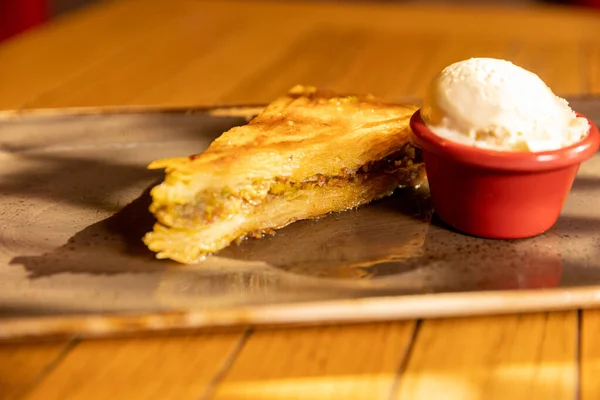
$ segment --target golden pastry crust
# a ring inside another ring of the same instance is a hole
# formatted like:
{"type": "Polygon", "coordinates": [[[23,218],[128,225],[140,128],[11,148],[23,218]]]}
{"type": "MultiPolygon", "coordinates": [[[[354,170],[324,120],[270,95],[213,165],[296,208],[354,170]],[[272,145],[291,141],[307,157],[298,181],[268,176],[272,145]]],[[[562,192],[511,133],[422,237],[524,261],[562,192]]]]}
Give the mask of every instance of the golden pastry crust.
{"type": "Polygon", "coordinates": [[[274,101],[245,126],[232,128],[214,141],[204,153],[186,157],[154,161],[149,168],[166,168],[166,180],[151,191],[153,202],[150,209],[158,219],[155,229],[145,237],[145,243],[162,258],[169,258],[186,263],[198,262],[207,254],[225,247],[235,239],[271,228],[279,228],[296,220],[316,217],[331,212],[352,208],[388,194],[400,185],[410,184],[423,176],[422,167],[410,142],[409,119],[418,106],[406,104],[391,104],[370,96],[339,96],[310,87],[296,86],[286,95],[274,101]]]}

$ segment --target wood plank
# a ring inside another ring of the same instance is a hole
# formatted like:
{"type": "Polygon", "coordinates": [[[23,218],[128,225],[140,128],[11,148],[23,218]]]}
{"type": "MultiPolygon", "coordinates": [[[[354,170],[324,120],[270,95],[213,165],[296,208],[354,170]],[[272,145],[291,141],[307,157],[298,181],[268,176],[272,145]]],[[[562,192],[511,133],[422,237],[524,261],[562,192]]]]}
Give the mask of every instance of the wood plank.
{"type": "MultiPolygon", "coordinates": [[[[541,42],[541,49],[534,54],[544,54],[545,46],[558,46],[561,50],[548,56],[556,60],[549,69],[556,71],[569,67],[579,68],[581,56],[572,57],[581,41],[594,41],[599,16],[570,9],[522,9],[404,4],[323,3],[316,7],[311,3],[295,2],[183,1],[128,0],[111,2],[84,10],[72,17],[62,19],[0,47],[0,108],[132,104],[201,105],[267,102],[296,83],[316,84],[350,92],[371,92],[392,97],[423,96],[423,87],[437,70],[452,61],[472,56],[503,56],[507,45],[519,41],[541,42]]],[[[567,78],[558,85],[560,94],[572,94],[583,85],[577,74],[566,74],[567,78]]]]}
{"type": "MultiPolygon", "coordinates": [[[[426,30],[416,22],[422,20],[423,8],[410,5],[387,7],[379,5],[366,8],[355,4],[342,9],[335,5],[327,4],[304,15],[308,8],[297,3],[283,5],[265,5],[259,2],[277,18],[260,20],[261,13],[245,9],[251,19],[259,18],[260,24],[251,32],[252,40],[235,39],[216,49],[214,53],[137,98],[138,103],[166,104],[173,102],[180,106],[194,102],[213,104],[266,103],[297,83],[318,85],[344,92],[369,92],[392,98],[421,97],[427,84],[437,71],[452,62],[474,56],[511,57],[522,38],[507,34],[505,29],[496,31],[487,29],[485,37],[473,35],[471,23],[462,26],[449,35],[448,18],[444,19],[432,30],[426,30]],[[199,76],[207,77],[201,92],[192,84],[199,76]],[[242,62],[230,63],[231,54],[237,54],[242,62]],[[363,23],[371,18],[378,21],[376,25],[363,23]],[[286,24],[277,26],[272,22],[284,19],[286,24]],[[284,15],[293,15],[298,17],[290,21],[284,15]],[[271,33],[276,30],[279,34],[275,40],[271,33]],[[403,24],[397,24],[398,18],[402,18],[403,24]],[[437,29],[445,33],[436,35],[437,29]]],[[[580,39],[576,36],[564,36],[558,39],[550,33],[558,25],[574,18],[584,23],[580,14],[557,21],[554,13],[541,13],[545,18],[531,19],[531,14],[522,15],[500,10],[496,18],[509,20],[518,27],[526,23],[535,25],[537,30],[530,29],[528,37],[546,44],[557,43],[565,49],[580,39]],[[538,37],[539,29],[547,33],[545,37],[538,37]]],[[[573,94],[583,81],[578,75],[570,75],[565,83],[560,82],[559,90],[573,94]]],[[[484,11],[460,10],[467,15],[473,14],[471,21],[490,22],[480,14],[484,11]]],[[[429,14],[432,18],[450,11],[443,7],[429,14]]],[[[571,61],[576,64],[580,62],[580,56],[571,61]]]]}
{"type": "Polygon", "coordinates": [[[0,399],[6,400],[18,398],[40,378],[61,356],[68,349],[69,341],[55,341],[57,342],[29,343],[20,343],[4,342],[0,343],[0,399]]]}
{"type": "Polygon", "coordinates": [[[215,334],[183,335],[152,337],[125,338],[106,340],[86,340],[77,345],[63,360],[58,367],[52,371],[28,394],[27,399],[54,400],[133,399],[198,399],[203,395],[211,383],[213,378],[235,353],[238,345],[243,337],[243,333],[215,333],[215,334]]]}
{"type": "Polygon", "coordinates": [[[393,323],[344,326],[317,327],[288,330],[259,330],[252,335],[227,374],[217,387],[212,399],[260,399],[264,400],[285,399],[309,399],[313,400],[337,398],[342,399],[388,399],[396,374],[405,356],[415,325],[412,321],[393,323]]]}
{"type": "Polygon", "coordinates": [[[496,399],[516,400],[521,399],[570,399],[575,397],[577,388],[577,312],[557,312],[552,313],[461,319],[427,320],[422,323],[406,369],[400,380],[396,398],[414,400],[440,398],[447,400],[496,399]]]}
{"type": "Polygon", "coordinates": [[[447,34],[435,41],[428,47],[421,48],[418,52],[420,61],[421,60],[417,75],[413,76],[406,89],[406,96],[414,98],[421,98],[425,95],[428,85],[435,75],[445,67],[455,62],[475,57],[510,58],[511,51],[514,47],[514,42],[510,40],[469,37],[447,34]]]}
{"type": "Polygon", "coordinates": [[[490,57],[507,59],[539,75],[554,92],[562,96],[588,94],[587,84],[591,71],[586,70],[585,54],[590,46],[584,43],[572,42],[535,41],[516,41],[468,38],[463,38],[450,35],[432,44],[438,51],[433,51],[429,48],[420,48],[421,59],[425,60],[419,70],[419,74],[414,76],[406,91],[406,96],[420,98],[424,96],[427,85],[439,70],[454,62],[472,57],[490,57]]]}
{"type": "Polygon", "coordinates": [[[555,93],[563,96],[588,94],[588,85],[590,71],[586,69],[586,54],[590,46],[585,42],[559,42],[547,41],[541,42],[521,41],[518,46],[511,60],[521,66],[538,74],[555,93]]]}
{"type": "Polygon", "coordinates": [[[590,42],[586,43],[586,48],[587,52],[584,54],[587,58],[587,62],[588,84],[588,92],[593,95],[600,95],[600,41],[595,42],[590,42]]]}
{"type": "Polygon", "coordinates": [[[584,310],[581,315],[580,350],[580,360],[581,377],[580,379],[581,391],[580,400],[596,400],[600,398],[600,379],[597,378],[600,376],[600,342],[598,339],[600,336],[600,310],[584,310]]]}
{"type": "MultiPolygon", "coordinates": [[[[141,41],[151,43],[156,40],[160,30],[155,28],[177,21],[176,17],[187,13],[193,4],[183,1],[166,2],[158,0],[141,1],[137,0],[119,1],[106,1],[54,21],[42,27],[8,42],[0,47],[0,108],[6,109],[22,107],[26,102],[58,87],[65,86],[76,92],[80,91],[75,80],[72,85],[67,83],[100,61],[118,54],[121,50],[141,41]]],[[[110,98],[112,88],[107,88],[107,93],[100,90],[93,94],[92,99],[110,98]]],[[[106,67],[104,74],[119,68],[119,59],[115,58],[112,65],[106,67]]],[[[135,59],[135,51],[130,51],[130,56],[135,59]]]]}
{"type": "MultiPolygon", "coordinates": [[[[197,7],[192,3],[186,3],[187,7],[174,7],[179,11],[154,28],[152,32],[152,40],[142,40],[128,44],[112,55],[100,60],[82,72],[64,81],[61,85],[42,94],[24,104],[25,108],[84,106],[99,106],[117,104],[129,104],[142,92],[162,83],[186,68],[192,62],[209,58],[212,49],[221,47],[223,40],[239,33],[245,26],[245,22],[240,18],[235,18],[230,15],[210,13],[210,9],[197,7]]],[[[186,82],[186,87],[198,93],[198,86],[189,82],[199,82],[198,75],[186,82]]],[[[174,88],[170,87],[169,93],[173,93],[174,88]]]]}
{"type": "MultiPolygon", "coordinates": [[[[535,40],[559,42],[570,42],[596,38],[597,34],[594,30],[600,20],[600,15],[580,8],[572,7],[549,7],[543,4],[536,4],[526,7],[495,3],[487,4],[480,2],[466,2],[462,4],[453,2],[435,2],[382,2],[376,5],[362,1],[355,7],[340,7],[336,12],[338,16],[331,24],[346,24],[349,19],[356,26],[363,26],[372,29],[401,30],[422,34],[449,34],[491,39],[524,40],[535,40]]],[[[397,47],[400,52],[404,43],[399,43],[397,47]]]]}
{"type": "MultiPolygon", "coordinates": [[[[266,14],[277,25],[282,26],[296,19],[321,26],[338,27],[353,27],[371,31],[400,32],[419,34],[452,34],[475,37],[484,37],[492,39],[533,40],[571,41],[597,38],[594,29],[600,20],[600,15],[573,7],[550,7],[543,5],[534,5],[530,7],[516,7],[508,5],[471,3],[467,4],[412,2],[321,2],[316,8],[313,2],[274,2],[269,0],[249,1],[224,0],[219,2],[223,10],[239,12],[251,19],[266,14]]],[[[403,51],[404,40],[389,51],[403,51]]]]}
{"type": "Polygon", "coordinates": [[[350,68],[356,61],[364,57],[363,50],[369,46],[366,36],[360,31],[349,29],[339,29],[321,28],[309,32],[290,45],[286,46],[277,59],[244,80],[223,97],[223,103],[229,103],[255,101],[267,102],[280,95],[296,84],[302,83],[339,90],[335,83],[347,74],[350,68]],[[333,57],[332,49],[336,49],[333,57]]]}
{"type": "MultiPolygon", "coordinates": [[[[244,19],[244,30],[234,31],[234,35],[220,35],[217,47],[213,46],[205,54],[190,61],[185,67],[137,94],[130,104],[175,105],[254,104],[270,102],[273,98],[273,93],[280,95],[300,81],[284,69],[273,72],[272,65],[279,65],[281,57],[285,57],[287,49],[312,26],[311,21],[293,20],[288,24],[274,27],[272,22],[263,15],[255,19],[244,19]],[[244,82],[255,82],[248,90],[243,90],[244,82]],[[270,72],[265,80],[260,73],[265,70],[270,72]],[[273,41],[273,31],[277,31],[277,39],[273,41]]],[[[312,82],[314,77],[306,78],[307,83],[312,82]]],[[[298,54],[293,60],[298,65],[298,54]]],[[[243,18],[229,15],[229,18],[243,18]]],[[[152,63],[160,63],[158,59],[152,63]]]]}
{"type": "Polygon", "coordinates": [[[310,32],[301,37],[284,51],[273,62],[246,79],[229,93],[223,97],[221,103],[241,103],[259,100],[266,103],[297,83],[305,83],[328,88],[344,93],[372,93],[390,98],[422,97],[428,83],[439,70],[452,62],[475,56],[504,57],[507,53],[511,42],[500,40],[476,40],[469,38],[456,38],[452,36],[415,35],[409,32],[391,33],[329,27],[310,32]],[[403,43],[404,51],[395,53],[389,51],[398,43],[403,43]],[[338,49],[334,57],[330,57],[332,48],[338,49]],[[298,59],[308,60],[298,64],[298,59]]]}

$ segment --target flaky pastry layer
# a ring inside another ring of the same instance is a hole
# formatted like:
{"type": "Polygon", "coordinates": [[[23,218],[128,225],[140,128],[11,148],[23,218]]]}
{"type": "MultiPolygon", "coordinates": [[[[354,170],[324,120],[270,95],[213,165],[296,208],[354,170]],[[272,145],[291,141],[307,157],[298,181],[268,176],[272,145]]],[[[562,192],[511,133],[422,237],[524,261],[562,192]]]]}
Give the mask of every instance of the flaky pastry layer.
{"type": "Polygon", "coordinates": [[[205,152],[194,156],[156,161],[149,168],[165,168],[165,181],[151,190],[153,200],[150,209],[158,219],[153,232],[147,233],[143,242],[161,258],[168,258],[184,263],[198,262],[208,254],[220,250],[235,240],[263,231],[280,228],[298,220],[318,217],[328,213],[350,209],[390,194],[396,187],[418,184],[425,174],[410,142],[409,119],[417,106],[390,104],[369,96],[337,96],[308,87],[299,86],[271,104],[247,125],[233,128],[215,140],[205,152]]]}

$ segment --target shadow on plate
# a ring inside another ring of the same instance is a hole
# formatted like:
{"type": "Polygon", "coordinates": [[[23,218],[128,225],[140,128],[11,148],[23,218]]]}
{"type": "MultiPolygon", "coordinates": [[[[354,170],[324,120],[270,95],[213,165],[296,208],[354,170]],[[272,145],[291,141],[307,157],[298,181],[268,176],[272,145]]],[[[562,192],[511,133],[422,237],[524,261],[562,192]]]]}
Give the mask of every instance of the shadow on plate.
{"type": "Polygon", "coordinates": [[[0,190],[6,197],[5,209],[15,208],[10,203],[19,203],[19,210],[25,213],[33,209],[32,200],[55,211],[42,214],[31,213],[32,217],[21,222],[50,229],[57,224],[64,224],[70,216],[61,208],[66,204],[72,209],[83,210],[74,218],[97,221],[99,213],[116,212],[113,216],[91,225],[77,233],[66,243],[53,251],[39,256],[20,256],[13,259],[10,264],[23,264],[32,278],[64,273],[112,274],[157,271],[170,263],[157,261],[141,242],[142,235],[151,229],[153,221],[147,210],[150,200],[148,190],[138,197],[144,187],[162,178],[163,171],[148,171],[146,165],[159,156],[187,156],[190,148],[195,148],[199,152],[224,131],[232,127],[247,122],[245,117],[216,116],[200,113],[168,112],[92,115],[24,116],[0,120],[0,125],[3,135],[0,139],[0,152],[6,153],[15,162],[0,173],[0,190]],[[136,199],[123,209],[123,199],[136,199]]]}
{"type": "Polygon", "coordinates": [[[317,220],[300,221],[278,231],[276,235],[257,240],[251,239],[238,246],[231,246],[220,252],[218,256],[245,261],[263,261],[276,268],[292,273],[316,277],[347,279],[365,279],[383,275],[398,274],[406,271],[407,265],[403,262],[421,255],[423,242],[428,229],[431,207],[428,195],[425,191],[404,189],[399,191],[392,196],[354,210],[333,214],[317,220]]]}
{"type": "Polygon", "coordinates": [[[141,196],[112,216],[89,226],[74,235],[62,246],[48,253],[38,256],[25,256],[15,257],[10,263],[23,265],[29,273],[30,278],[39,278],[64,273],[98,274],[145,273],[163,270],[169,263],[155,259],[154,254],[148,250],[141,240],[144,234],[152,229],[155,220],[148,210],[151,200],[149,187],[141,196]]]}
{"type": "Polygon", "coordinates": [[[169,261],[157,260],[141,241],[142,236],[151,229],[154,221],[148,210],[151,199],[148,188],[140,197],[111,217],[91,225],[74,235],[65,245],[40,256],[15,257],[11,263],[24,265],[32,279],[64,272],[94,274],[146,273],[160,271],[185,275],[189,284],[193,282],[204,287],[210,279],[222,286],[224,275],[240,275],[246,268],[250,274],[245,280],[263,282],[264,268],[255,269],[260,276],[253,278],[252,266],[270,265],[269,282],[276,278],[276,270],[310,278],[330,280],[373,280],[364,288],[381,289],[388,293],[396,288],[413,292],[449,292],[556,287],[565,273],[569,285],[600,283],[600,269],[582,265],[563,257],[563,247],[569,243],[569,235],[593,232],[598,226],[600,221],[563,216],[551,231],[535,238],[510,241],[489,240],[467,236],[448,229],[434,217],[431,224],[431,205],[427,196],[417,191],[401,191],[393,196],[356,210],[330,215],[318,220],[297,222],[281,230],[273,237],[246,240],[242,244],[229,246],[207,262],[190,268],[169,261]],[[190,274],[198,275],[198,279],[190,279],[190,274]]]}
{"type": "Polygon", "coordinates": [[[115,212],[119,207],[107,194],[120,192],[150,179],[156,179],[161,172],[149,171],[145,167],[123,163],[118,160],[106,160],[82,157],[68,152],[64,154],[20,154],[19,159],[25,165],[14,172],[4,173],[0,181],[0,191],[3,195],[19,197],[30,199],[43,199],[53,203],[72,204],[104,211],[115,212]]]}
{"type": "MultiPolygon", "coordinates": [[[[150,149],[164,149],[167,144],[180,142],[185,157],[190,148],[196,148],[199,153],[225,130],[247,122],[243,117],[212,116],[202,113],[188,113],[180,111],[133,114],[32,116],[0,120],[0,129],[3,134],[0,140],[0,152],[15,157],[18,168],[4,168],[0,177],[0,192],[6,196],[19,196],[29,199],[43,199],[49,201],[76,205],[113,212],[122,208],[111,199],[111,194],[126,191],[130,188],[146,184],[163,176],[161,171],[148,171],[145,166],[159,153],[150,149]]],[[[166,157],[175,155],[162,153],[166,157]]]]}

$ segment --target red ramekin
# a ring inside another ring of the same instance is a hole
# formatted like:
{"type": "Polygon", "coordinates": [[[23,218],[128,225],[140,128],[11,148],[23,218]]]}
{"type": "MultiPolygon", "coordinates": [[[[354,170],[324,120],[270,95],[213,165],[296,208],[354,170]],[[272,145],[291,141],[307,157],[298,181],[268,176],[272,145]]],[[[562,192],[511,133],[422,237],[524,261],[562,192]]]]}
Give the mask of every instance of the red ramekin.
{"type": "Polygon", "coordinates": [[[581,163],[593,156],[600,146],[600,135],[596,126],[588,119],[591,132],[581,141],[571,146],[557,150],[540,152],[514,152],[487,150],[450,141],[435,134],[425,125],[418,110],[412,117],[410,123],[416,145],[421,148],[435,212],[446,223],[457,230],[475,236],[497,239],[513,239],[531,237],[545,232],[555,224],[570,190],[581,163]]]}

